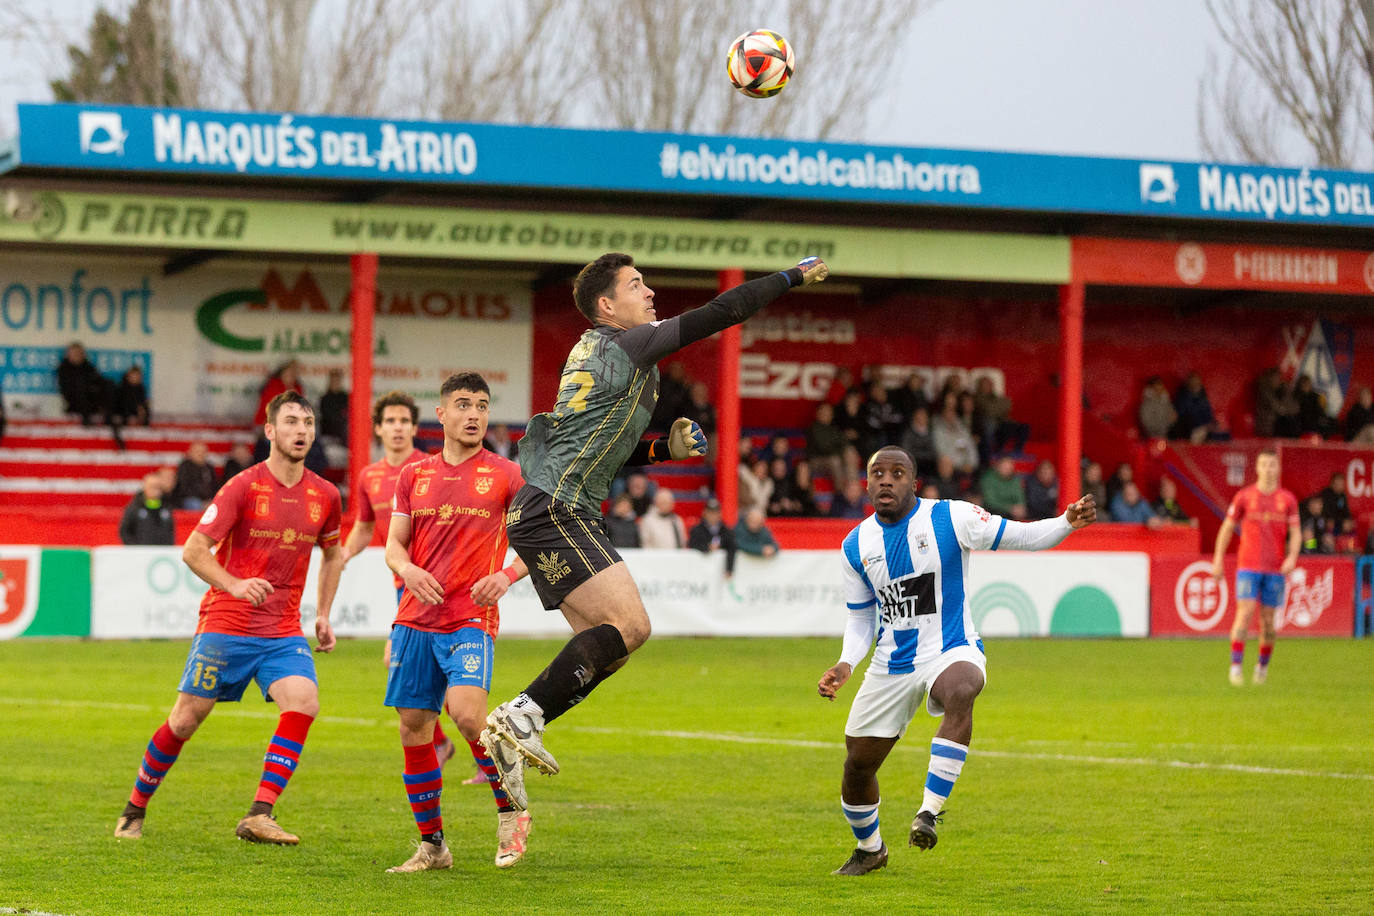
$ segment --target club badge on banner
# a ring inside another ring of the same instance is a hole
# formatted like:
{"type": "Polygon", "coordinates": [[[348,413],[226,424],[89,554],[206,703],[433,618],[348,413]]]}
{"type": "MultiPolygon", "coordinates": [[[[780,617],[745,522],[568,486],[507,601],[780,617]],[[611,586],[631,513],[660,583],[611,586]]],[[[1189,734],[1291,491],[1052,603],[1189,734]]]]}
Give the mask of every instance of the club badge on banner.
{"type": "MultiPolygon", "coordinates": [[[[1150,627],[1152,636],[1228,635],[1234,616],[1236,563],[1233,555],[1226,558],[1224,577],[1219,580],[1212,577],[1212,564],[1210,556],[1178,555],[1152,557],[1150,627]]],[[[1354,624],[1354,559],[1343,557],[1320,557],[1303,555],[1293,573],[1288,576],[1283,602],[1275,615],[1276,630],[1285,635],[1351,636],[1354,624]]]]}

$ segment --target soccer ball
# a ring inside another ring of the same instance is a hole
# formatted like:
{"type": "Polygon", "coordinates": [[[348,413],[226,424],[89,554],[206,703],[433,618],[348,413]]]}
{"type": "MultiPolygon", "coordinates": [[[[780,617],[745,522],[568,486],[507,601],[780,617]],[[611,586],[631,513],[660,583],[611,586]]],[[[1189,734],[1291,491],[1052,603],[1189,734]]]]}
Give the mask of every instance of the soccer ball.
{"type": "Polygon", "coordinates": [[[727,53],[727,71],[732,82],[739,91],[752,98],[765,98],[778,94],[787,84],[794,70],[794,56],[792,46],[779,34],[770,30],[760,29],[743,34],[732,42],[727,53]]]}

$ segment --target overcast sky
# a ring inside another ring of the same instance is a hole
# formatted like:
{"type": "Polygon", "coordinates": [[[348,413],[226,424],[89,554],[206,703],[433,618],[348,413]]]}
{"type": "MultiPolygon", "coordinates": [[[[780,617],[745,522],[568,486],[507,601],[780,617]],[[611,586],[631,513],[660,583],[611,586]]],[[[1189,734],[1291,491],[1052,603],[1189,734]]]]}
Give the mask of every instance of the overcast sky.
{"type": "MultiPolygon", "coordinates": [[[[1197,87],[1215,31],[1199,0],[943,0],[913,22],[905,53],[894,69],[894,93],[876,104],[867,141],[903,145],[1155,158],[1202,159],[1196,124],[1197,87]]],[[[59,47],[41,55],[29,48],[15,54],[0,39],[0,99],[0,136],[13,133],[15,102],[50,100],[47,81],[63,63],[59,47]]],[[[73,37],[81,34],[97,0],[48,0],[48,6],[73,37]]],[[[122,0],[107,0],[107,6],[124,7],[122,0]]]]}

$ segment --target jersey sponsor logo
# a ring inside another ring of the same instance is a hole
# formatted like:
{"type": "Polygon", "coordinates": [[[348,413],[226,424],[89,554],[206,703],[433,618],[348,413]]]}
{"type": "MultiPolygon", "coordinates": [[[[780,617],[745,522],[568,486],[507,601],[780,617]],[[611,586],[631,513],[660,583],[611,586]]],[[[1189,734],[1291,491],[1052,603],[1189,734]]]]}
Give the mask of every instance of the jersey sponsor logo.
{"type": "Polygon", "coordinates": [[[477,473],[482,474],[490,474],[495,472],[494,468],[486,466],[479,466],[476,470],[477,473]]]}
{"type": "Polygon", "coordinates": [[[294,544],[297,539],[297,532],[292,528],[288,527],[288,528],[283,529],[281,539],[284,546],[290,546],[294,544]]]}
{"type": "Polygon", "coordinates": [[[253,482],[249,484],[250,491],[257,492],[264,492],[270,494],[273,488],[268,484],[257,482],[253,482]]]}
{"type": "Polygon", "coordinates": [[[508,527],[519,522],[523,510],[517,507],[506,512],[505,517],[505,523],[508,527]]]}
{"type": "Polygon", "coordinates": [[[455,508],[452,504],[445,503],[438,508],[438,514],[440,523],[450,523],[455,513],[455,508]]]}
{"type": "Polygon", "coordinates": [[[219,514],[218,505],[212,502],[205,510],[199,522],[200,525],[209,525],[213,523],[219,514]]]}
{"type": "Polygon", "coordinates": [[[473,485],[478,494],[485,495],[490,491],[493,484],[493,478],[489,477],[478,477],[473,485]]]}
{"type": "Polygon", "coordinates": [[[1175,608],[1181,621],[1191,629],[1200,632],[1210,631],[1219,623],[1226,612],[1229,597],[1227,584],[1224,578],[1219,580],[1212,577],[1212,565],[1210,561],[1200,560],[1188,565],[1179,576],[1174,588],[1175,608]]]}
{"type": "MultiPolygon", "coordinates": [[[[283,538],[283,532],[270,529],[249,528],[249,537],[256,538],[279,540],[283,538]]],[[[294,539],[294,531],[293,533],[293,541],[294,539]]]]}
{"type": "Polygon", "coordinates": [[[865,570],[874,565],[884,560],[884,556],[881,554],[875,554],[863,558],[861,562],[865,570]]]}
{"type": "Polygon", "coordinates": [[[876,589],[883,625],[892,628],[910,629],[915,626],[917,617],[932,615],[936,612],[933,573],[907,576],[876,589]]]}
{"type": "Polygon", "coordinates": [[[536,567],[544,576],[550,585],[554,585],[564,577],[571,573],[570,565],[561,559],[557,551],[552,551],[546,554],[542,552],[538,556],[536,567]]]}

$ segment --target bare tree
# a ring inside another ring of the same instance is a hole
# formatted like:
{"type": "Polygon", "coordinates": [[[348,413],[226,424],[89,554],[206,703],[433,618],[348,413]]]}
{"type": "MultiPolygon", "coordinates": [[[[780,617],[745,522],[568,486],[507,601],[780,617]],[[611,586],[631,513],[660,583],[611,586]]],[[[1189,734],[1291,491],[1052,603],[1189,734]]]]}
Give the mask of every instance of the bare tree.
{"type": "Polygon", "coordinates": [[[1211,53],[1199,92],[1199,135],[1209,158],[1339,168],[1369,167],[1374,149],[1371,115],[1374,111],[1374,49],[1371,45],[1371,27],[1374,23],[1374,0],[1207,0],[1208,11],[1219,32],[1228,60],[1224,63],[1211,53]]]}
{"type": "Polygon", "coordinates": [[[918,15],[936,0],[848,0],[839,16],[832,0],[776,0],[767,4],[750,0],[587,0],[590,56],[597,62],[580,117],[599,126],[673,131],[860,138],[889,67],[873,65],[892,57],[918,15]],[[785,36],[796,50],[796,69],[790,87],[768,100],[752,100],[734,91],[726,76],[726,50],[736,35],[754,28],[770,28],[785,36]]]}

